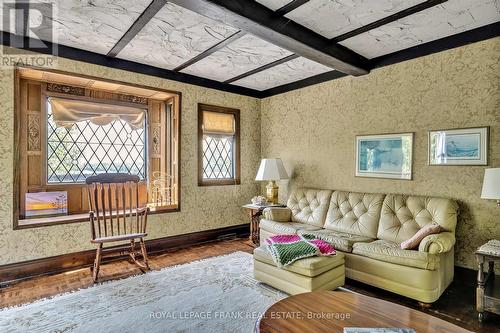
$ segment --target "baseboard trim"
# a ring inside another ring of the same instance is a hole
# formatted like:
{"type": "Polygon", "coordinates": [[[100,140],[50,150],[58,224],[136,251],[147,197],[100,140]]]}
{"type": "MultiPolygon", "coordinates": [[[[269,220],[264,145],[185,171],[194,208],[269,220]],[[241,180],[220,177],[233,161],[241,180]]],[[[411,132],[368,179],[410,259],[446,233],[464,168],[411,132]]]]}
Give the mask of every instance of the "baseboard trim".
{"type": "MultiPolygon", "coordinates": [[[[15,263],[0,266],[0,286],[4,286],[17,281],[43,275],[48,275],[92,266],[95,255],[95,250],[86,250],[78,252],[15,263]]],[[[200,244],[235,237],[245,237],[249,235],[249,224],[238,225],[203,231],[179,235],[147,240],[146,243],[148,254],[156,254],[200,244]]],[[[128,256],[129,244],[125,244],[108,247],[103,250],[103,263],[124,259],[128,256]]]]}

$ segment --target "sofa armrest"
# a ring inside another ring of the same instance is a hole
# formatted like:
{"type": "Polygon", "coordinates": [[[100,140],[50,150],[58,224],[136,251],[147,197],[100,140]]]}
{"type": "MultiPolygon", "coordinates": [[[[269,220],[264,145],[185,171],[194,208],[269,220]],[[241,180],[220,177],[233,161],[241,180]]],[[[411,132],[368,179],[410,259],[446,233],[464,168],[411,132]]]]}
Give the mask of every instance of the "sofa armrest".
{"type": "Polygon", "coordinates": [[[290,222],[291,220],[291,210],[287,207],[268,207],[263,210],[263,215],[265,219],[280,222],[290,222]]]}
{"type": "Polygon", "coordinates": [[[429,235],[424,238],[419,245],[418,250],[422,252],[427,252],[432,254],[443,253],[450,251],[453,247],[455,243],[455,237],[454,233],[450,232],[441,232],[441,233],[429,235]]]}

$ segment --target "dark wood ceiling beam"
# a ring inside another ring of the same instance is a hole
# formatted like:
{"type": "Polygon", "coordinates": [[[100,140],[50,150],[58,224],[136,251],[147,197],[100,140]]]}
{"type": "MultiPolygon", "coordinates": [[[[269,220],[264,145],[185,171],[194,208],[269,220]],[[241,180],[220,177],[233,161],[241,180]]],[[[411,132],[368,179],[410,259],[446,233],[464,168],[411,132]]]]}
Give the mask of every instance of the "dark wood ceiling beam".
{"type": "Polygon", "coordinates": [[[244,35],[244,32],[240,30],[206,50],[191,59],[190,59],[184,63],[173,69],[173,71],[177,72],[201,60],[215,52],[226,46],[230,44],[244,35]]]}
{"type": "Polygon", "coordinates": [[[277,60],[270,63],[257,68],[227,80],[223,82],[226,83],[230,83],[241,79],[260,72],[273,67],[292,60],[298,58],[299,56],[295,54],[293,54],[277,60]]]}
{"type": "Polygon", "coordinates": [[[120,39],[113,47],[108,53],[107,56],[111,57],[115,57],[143,28],[158,12],[166,4],[166,0],[153,0],[140,16],[136,20],[120,39]]]}
{"type": "Polygon", "coordinates": [[[333,38],[331,40],[332,42],[337,43],[347,39],[358,35],[403,18],[414,14],[437,5],[445,2],[448,0],[429,0],[406,9],[361,27],[333,38]]]}
{"type": "Polygon", "coordinates": [[[275,11],[275,14],[278,16],[283,16],[288,13],[292,11],[306,3],[310,1],[308,0],[294,0],[292,1],[280,8],[275,11]]]}
{"type": "Polygon", "coordinates": [[[328,39],[284,17],[277,17],[274,11],[254,1],[242,0],[171,0],[170,2],[210,18],[215,19],[244,31],[297,54],[342,72],[357,76],[369,73],[369,60],[341,45],[334,44],[328,39]]]}

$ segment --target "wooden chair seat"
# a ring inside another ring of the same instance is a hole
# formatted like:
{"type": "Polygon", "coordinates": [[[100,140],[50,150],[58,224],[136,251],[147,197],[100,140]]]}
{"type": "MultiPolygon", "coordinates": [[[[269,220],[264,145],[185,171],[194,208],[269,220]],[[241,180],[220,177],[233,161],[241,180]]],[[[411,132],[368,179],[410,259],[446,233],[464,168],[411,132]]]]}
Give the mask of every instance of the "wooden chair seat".
{"type": "Polygon", "coordinates": [[[135,239],[146,237],[148,235],[145,233],[135,233],[131,234],[117,235],[114,236],[102,237],[91,240],[91,243],[103,243],[119,241],[135,239]]]}

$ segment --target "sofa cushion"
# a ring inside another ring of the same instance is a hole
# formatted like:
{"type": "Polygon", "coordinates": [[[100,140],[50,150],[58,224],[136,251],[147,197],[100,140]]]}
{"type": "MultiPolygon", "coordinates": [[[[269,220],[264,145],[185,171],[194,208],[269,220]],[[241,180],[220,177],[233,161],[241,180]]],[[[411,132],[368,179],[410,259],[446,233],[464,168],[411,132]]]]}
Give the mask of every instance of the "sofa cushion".
{"type": "MultiPolygon", "coordinates": [[[[338,251],[335,255],[327,256],[317,256],[301,259],[283,268],[283,269],[307,276],[313,277],[344,264],[344,254],[338,251]]],[[[271,265],[276,266],[271,255],[268,250],[266,245],[262,245],[254,250],[254,259],[271,265]]]]}
{"type": "Polygon", "coordinates": [[[345,252],[352,252],[352,247],[354,243],[359,242],[371,242],[375,240],[372,238],[346,233],[336,232],[331,230],[323,229],[315,231],[305,230],[297,230],[299,235],[307,234],[311,234],[320,239],[332,244],[336,250],[339,250],[345,252]]]}
{"type": "Polygon", "coordinates": [[[456,202],[450,199],[418,196],[396,195],[391,194],[385,197],[382,207],[380,220],[377,234],[377,238],[391,242],[400,243],[411,238],[414,235],[424,226],[434,222],[440,225],[444,231],[450,231],[454,232],[457,219],[457,212],[458,206],[456,202]]]}
{"type": "Polygon", "coordinates": [[[279,222],[270,220],[262,219],[260,222],[260,228],[268,232],[276,234],[297,234],[297,231],[301,229],[307,230],[309,231],[320,230],[321,228],[307,224],[303,223],[289,222],[279,222]]]}
{"type": "Polygon", "coordinates": [[[385,195],[383,194],[362,193],[338,191],[334,191],[331,198],[325,222],[324,228],[331,230],[372,238],[376,238],[382,205],[385,195]]]}
{"type": "Polygon", "coordinates": [[[319,227],[323,227],[332,191],[328,190],[304,189],[297,189],[293,191],[288,200],[287,205],[292,211],[292,221],[295,222],[305,223],[319,227]]]}
{"type": "Polygon", "coordinates": [[[398,243],[390,242],[382,240],[378,240],[370,243],[354,243],[352,253],[387,262],[412,267],[431,270],[436,270],[439,266],[439,257],[436,255],[414,250],[403,250],[398,243]]]}

